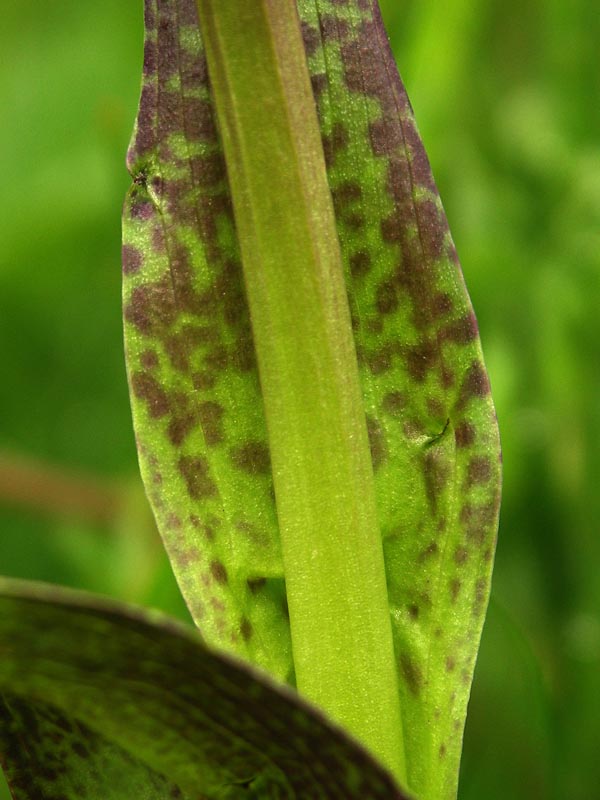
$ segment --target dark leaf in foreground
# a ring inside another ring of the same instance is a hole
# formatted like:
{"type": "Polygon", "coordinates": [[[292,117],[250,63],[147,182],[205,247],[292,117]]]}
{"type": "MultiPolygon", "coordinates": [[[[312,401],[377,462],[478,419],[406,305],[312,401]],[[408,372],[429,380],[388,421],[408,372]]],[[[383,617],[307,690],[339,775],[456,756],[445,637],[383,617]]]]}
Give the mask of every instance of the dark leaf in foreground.
{"type": "Polygon", "coordinates": [[[3,579],[0,583],[0,753],[15,800],[119,800],[173,798],[220,800],[239,798],[341,798],[406,799],[387,774],[363,750],[289,690],[278,688],[249,668],[208,650],[195,632],[159,614],[139,610],[80,593],[3,579]]]}

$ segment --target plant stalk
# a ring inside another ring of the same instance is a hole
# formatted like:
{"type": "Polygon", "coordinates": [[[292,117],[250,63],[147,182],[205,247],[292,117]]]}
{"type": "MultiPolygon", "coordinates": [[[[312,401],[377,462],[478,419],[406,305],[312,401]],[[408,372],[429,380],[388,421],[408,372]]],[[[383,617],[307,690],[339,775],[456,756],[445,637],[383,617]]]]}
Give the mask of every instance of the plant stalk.
{"type": "Polygon", "coordinates": [[[285,571],[297,688],[363,743],[404,783],[405,773],[401,717],[381,539],[377,521],[372,465],[341,258],[318,124],[295,3],[289,0],[197,0],[209,71],[227,163],[266,416],[285,571]]]}

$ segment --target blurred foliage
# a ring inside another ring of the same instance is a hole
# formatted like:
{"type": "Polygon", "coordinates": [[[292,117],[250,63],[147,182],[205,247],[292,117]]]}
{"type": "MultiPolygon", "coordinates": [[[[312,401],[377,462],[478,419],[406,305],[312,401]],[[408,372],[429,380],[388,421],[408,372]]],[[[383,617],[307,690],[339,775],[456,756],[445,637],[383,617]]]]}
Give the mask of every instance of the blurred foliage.
{"type": "MultiPolygon", "coordinates": [[[[540,798],[586,800],[598,796],[600,723],[600,538],[598,534],[600,457],[600,73],[597,54],[600,20],[596,1],[384,0],[382,6],[394,48],[438,181],[480,324],[503,438],[505,489],[493,594],[483,640],[467,726],[460,799],[540,798]]],[[[11,498],[11,485],[0,469],[0,573],[87,588],[187,616],[151,522],[139,484],[123,363],[120,315],[120,209],[128,181],[123,162],[138,96],[142,34],[141,1],[106,0],[100,5],[67,0],[10,0],[4,3],[0,33],[0,76],[2,180],[0,187],[0,454],[3,460],[27,457],[67,473],[81,473],[100,485],[118,485],[122,500],[108,510],[109,523],[78,509],[63,513],[11,498]]]]}

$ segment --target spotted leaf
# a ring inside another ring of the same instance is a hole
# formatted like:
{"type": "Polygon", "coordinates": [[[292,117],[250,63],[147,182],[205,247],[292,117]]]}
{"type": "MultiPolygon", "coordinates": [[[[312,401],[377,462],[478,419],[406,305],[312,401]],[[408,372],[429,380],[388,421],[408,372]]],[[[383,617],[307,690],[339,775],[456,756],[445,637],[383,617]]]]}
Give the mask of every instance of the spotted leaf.
{"type": "Polygon", "coordinates": [[[66,800],[116,800],[181,798],[187,800],[222,800],[238,798],[324,798],[407,800],[388,774],[357,745],[289,690],[278,688],[244,665],[209,651],[195,632],[165,617],[81,593],[2,579],[0,585],[0,754],[15,800],[62,798],[66,800]]]}
{"type": "Polygon", "coordinates": [[[464,722],[476,655],[488,597],[499,506],[500,456],[497,426],[475,320],[445,216],[406,92],[399,78],[376,2],[300,2],[308,60],[320,117],[330,185],[335,204],[371,444],[380,529],[384,545],[389,598],[399,672],[409,785],[423,798],[455,798],[464,722]]]}
{"type": "MultiPolygon", "coordinates": [[[[319,120],[344,267],[370,442],[400,690],[409,785],[424,800],[455,797],[466,707],[488,594],[498,514],[500,473],[498,433],[475,320],[429,163],[374,0],[297,0],[319,120]]],[[[269,462],[269,447],[228,185],[194,6],[191,0],[147,0],[144,80],[139,114],[128,161],[134,180],[126,205],[124,233],[125,321],[129,375],[142,472],[173,566],[196,621],[210,641],[252,660],[279,677],[293,682],[293,661],[285,609],[285,585],[269,462]]]]}

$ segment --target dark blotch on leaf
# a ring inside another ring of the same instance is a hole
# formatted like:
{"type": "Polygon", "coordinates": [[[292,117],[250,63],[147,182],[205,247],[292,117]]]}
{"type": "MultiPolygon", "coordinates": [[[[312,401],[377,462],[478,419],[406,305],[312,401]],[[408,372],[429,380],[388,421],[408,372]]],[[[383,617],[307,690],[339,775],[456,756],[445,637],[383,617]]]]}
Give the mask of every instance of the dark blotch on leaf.
{"type": "Polygon", "coordinates": [[[367,428],[373,468],[375,472],[383,464],[387,457],[387,448],[384,431],[379,421],[368,415],[366,417],[367,428]]]}
{"type": "Polygon", "coordinates": [[[250,474],[268,474],[270,471],[270,455],[267,445],[259,441],[250,441],[232,451],[232,458],[235,465],[241,470],[250,474]]]}
{"type": "Polygon", "coordinates": [[[467,404],[471,398],[486,396],[490,390],[489,381],[482,364],[478,361],[474,361],[469,368],[462,384],[459,404],[461,407],[467,404]]]}
{"type": "Polygon", "coordinates": [[[215,560],[210,563],[210,570],[212,575],[216,582],[222,585],[227,584],[228,580],[227,570],[226,569],[222,562],[215,560]]]}
{"type": "Polygon", "coordinates": [[[474,443],[476,436],[476,431],[473,425],[465,421],[457,424],[455,431],[455,439],[457,448],[469,447],[474,443]]]}
{"type": "Polygon", "coordinates": [[[256,594],[265,586],[267,581],[265,577],[260,577],[256,578],[251,578],[247,579],[247,584],[248,588],[252,594],[256,594]]]}
{"type": "Polygon", "coordinates": [[[396,288],[393,281],[389,280],[379,284],[376,290],[376,307],[378,312],[385,315],[392,313],[398,308],[399,302],[396,288]]]}
{"type": "Polygon", "coordinates": [[[450,594],[452,603],[455,603],[458,597],[461,587],[461,583],[459,579],[453,578],[450,582],[450,594]]]}
{"type": "Polygon", "coordinates": [[[132,274],[138,272],[142,264],[142,255],[140,251],[132,245],[124,244],[122,247],[122,266],[124,274],[132,274]]]}
{"type": "Polygon", "coordinates": [[[407,397],[405,393],[401,391],[392,391],[385,395],[383,402],[383,410],[392,416],[401,416],[403,411],[407,405],[407,397]]]}
{"type": "Polygon", "coordinates": [[[253,634],[253,630],[251,622],[245,617],[241,621],[240,628],[240,632],[242,637],[246,642],[250,640],[253,634]]]}
{"type": "Polygon", "coordinates": [[[400,662],[403,675],[409,689],[413,695],[418,695],[422,689],[423,679],[422,673],[420,668],[411,658],[407,653],[403,652],[400,656],[400,662]]]}
{"type": "Polygon", "coordinates": [[[492,475],[492,468],[490,460],[487,456],[476,456],[471,459],[468,466],[468,481],[469,485],[478,484],[484,484],[488,482],[492,475]]]}
{"type": "Polygon", "coordinates": [[[212,401],[207,401],[200,404],[198,412],[207,446],[213,446],[223,441],[222,420],[224,412],[223,407],[217,403],[212,401]]]}
{"type": "Polygon", "coordinates": [[[170,404],[168,396],[159,383],[154,377],[146,373],[141,372],[137,372],[132,375],[131,381],[133,392],[137,398],[146,402],[149,414],[153,418],[160,418],[169,413],[170,408],[170,404]]]}
{"type": "Polygon", "coordinates": [[[193,499],[197,499],[205,497],[211,497],[217,495],[217,489],[209,474],[208,462],[202,457],[196,457],[182,456],[178,462],[178,468],[186,483],[188,492],[193,499]]]}
{"type": "Polygon", "coordinates": [[[371,266],[371,257],[369,253],[365,251],[360,251],[353,254],[350,258],[350,270],[353,277],[361,277],[367,273],[371,266]]]}
{"type": "Polygon", "coordinates": [[[442,338],[453,343],[465,345],[475,340],[478,335],[478,328],[475,316],[472,312],[467,315],[451,323],[443,329],[441,334],[442,338]]]}
{"type": "Polygon", "coordinates": [[[315,54],[321,43],[319,31],[307,23],[302,20],[301,28],[303,41],[306,54],[309,57],[315,54]]]}

